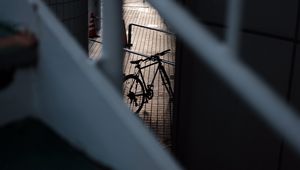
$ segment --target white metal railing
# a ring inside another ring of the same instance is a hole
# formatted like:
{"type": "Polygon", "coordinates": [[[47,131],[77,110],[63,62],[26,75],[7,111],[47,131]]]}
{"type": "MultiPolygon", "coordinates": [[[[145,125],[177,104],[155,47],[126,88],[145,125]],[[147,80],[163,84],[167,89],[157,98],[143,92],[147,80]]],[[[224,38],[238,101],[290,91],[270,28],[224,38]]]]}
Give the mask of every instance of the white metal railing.
{"type": "Polygon", "coordinates": [[[243,0],[231,0],[228,2],[227,17],[227,24],[228,30],[226,36],[227,43],[230,49],[231,47],[232,51],[236,52],[236,54],[238,54],[239,40],[239,34],[238,36],[241,23],[240,25],[240,23],[242,14],[241,15],[243,3],[242,5],[243,0]]]}
{"type": "Polygon", "coordinates": [[[122,35],[122,30],[117,28],[122,28],[122,1],[102,0],[103,4],[103,41],[103,54],[102,58],[99,63],[100,67],[105,71],[116,86],[116,88],[121,87],[122,81],[122,71],[123,65],[122,67],[123,62],[122,55],[123,48],[122,35]]]}
{"type": "MultiPolygon", "coordinates": [[[[108,35],[104,40],[106,44],[104,48],[107,56],[103,63],[109,65],[103,70],[99,69],[99,65],[87,59],[86,53],[43,3],[39,0],[10,0],[8,1],[0,1],[0,20],[23,25],[35,33],[39,41],[39,65],[33,70],[28,70],[17,74],[17,79],[8,89],[0,92],[0,125],[27,116],[33,116],[39,118],[49,125],[59,134],[94,160],[101,162],[114,169],[136,169],[151,170],[155,169],[166,170],[174,170],[181,169],[177,163],[162,147],[156,139],[136,116],[132,114],[122,100],[120,92],[112,82],[120,81],[122,67],[114,62],[121,62],[121,52],[119,34],[114,31],[118,24],[114,21],[108,22],[105,28],[108,35]],[[116,72],[116,67],[120,67],[120,73],[116,72]],[[111,36],[111,32],[116,35],[111,36]]],[[[113,1],[106,1],[104,5],[113,11],[120,10],[120,3],[113,1]]],[[[118,21],[120,17],[113,17],[115,13],[106,17],[118,21]]]]}
{"type": "Polygon", "coordinates": [[[178,36],[195,51],[199,59],[204,61],[238,93],[246,102],[256,110],[260,117],[270,124],[273,129],[281,134],[297,151],[300,155],[300,122],[298,117],[296,111],[283,100],[258,76],[238,58],[237,52],[239,27],[242,4],[242,0],[231,0],[229,3],[228,21],[229,28],[226,36],[227,38],[225,42],[220,41],[206,29],[202,23],[196,22],[190,14],[172,0],[149,0],[149,1],[169,23],[178,36]],[[183,28],[182,25],[186,25],[183,28]]]}
{"type": "MultiPolygon", "coordinates": [[[[29,80],[34,80],[29,88],[33,88],[34,94],[28,94],[32,99],[28,111],[41,118],[67,139],[80,148],[94,159],[104,162],[116,169],[180,169],[176,162],[165,152],[154,138],[129,111],[122,101],[121,96],[106,77],[111,77],[112,82],[120,85],[122,68],[120,64],[122,48],[120,18],[121,5],[119,1],[104,0],[104,38],[103,45],[105,58],[102,65],[105,71],[101,72],[96,65],[87,61],[84,52],[40,0],[12,0],[8,1],[0,1],[0,18],[14,22],[19,22],[33,29],[40,40],[40,64],[36,72],[30,73],[29,80]],[[40,111],[44,114],[36,114],[40,111]],[[104,76],[104,72],[109,76],[104,76]]],[[[283,136],[300,152],[300,123],[295,111],[277,95],[249,68],[240,61],[237,54],[239,22],[240,18],[236,16],[241,12],[240,0],[231,0],[229,8],[232,14],[228,14],[228,21],[230,28],[227,34],[226,42],[221,42],[190,15],[172,0],[148,0],[172,26],[173,30],[197,53],[200,59],[204,61],[211,67],[242,97],[278,132],[283,136]]],[[[11,107],[1,113],[1,117],[5,114],[14,114],[18,112],[11,107]]],[[[0,93],[0,102],[4,101],[9,93],[0,93]]],[[[12,95],[15,87],[26,91],[25,87],[13,86],[10,90],[12,95]]],[[[1,108],[6,106],[0,103],[1,108]]]]}

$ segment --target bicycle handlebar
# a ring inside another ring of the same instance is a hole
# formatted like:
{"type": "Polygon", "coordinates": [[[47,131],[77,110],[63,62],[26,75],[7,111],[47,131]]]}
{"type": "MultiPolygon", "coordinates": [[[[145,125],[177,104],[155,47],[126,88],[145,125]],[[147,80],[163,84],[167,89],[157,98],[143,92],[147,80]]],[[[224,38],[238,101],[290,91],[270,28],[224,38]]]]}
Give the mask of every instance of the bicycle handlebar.
{"type": "MultiPolygon", "coordinates": [[[[162,56],[170,52],[172,50],[168,49],[159,53],[153,54],[155,55],[148,56],[144,54],[132,51],[125,48],[124,47],[124,51],[134,54],[139,55],[143,57],[146,57],[146,59],[142,59],[133,61],[130,61],[131,64],[138,64],[140,62],[150,60],[157,60],[156,57],[162,56]]],[[[175,65],[175,63],[173,62],[161,59],[160,60],[161,62],[172,65],[175,65]]]]}
{"type": "Polygon", "coordinates": [[[164,51],[163,51],[159,53],[157,53],[154,55],[151,56],[162,56],[170,52],[172,50],[169,49],[164,51]]]}
{"type": "Polygon", "coordinates": [[[142,61],[144,61],[148,60],[148,58],[146,59],[143,60],[143,59],[138,60],[130,61],[131,64],[138,64],[142,61]]]}

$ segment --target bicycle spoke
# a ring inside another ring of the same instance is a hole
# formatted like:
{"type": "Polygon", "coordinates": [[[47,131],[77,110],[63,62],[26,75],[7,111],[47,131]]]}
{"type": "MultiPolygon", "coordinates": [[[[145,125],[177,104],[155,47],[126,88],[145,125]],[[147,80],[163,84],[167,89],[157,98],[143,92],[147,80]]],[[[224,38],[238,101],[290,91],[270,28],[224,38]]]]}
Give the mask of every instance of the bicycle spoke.
{"type": "Polygon", "coordinates": [[[132,111],[137,113],[142,109],[144,102],[144,97],[145,97],[144,93],[144,88],[140,80],[134,75],[129,75],[125,77],[123,85],[123,88],[124,102],[128,104],[128,105],[132,111]]]}

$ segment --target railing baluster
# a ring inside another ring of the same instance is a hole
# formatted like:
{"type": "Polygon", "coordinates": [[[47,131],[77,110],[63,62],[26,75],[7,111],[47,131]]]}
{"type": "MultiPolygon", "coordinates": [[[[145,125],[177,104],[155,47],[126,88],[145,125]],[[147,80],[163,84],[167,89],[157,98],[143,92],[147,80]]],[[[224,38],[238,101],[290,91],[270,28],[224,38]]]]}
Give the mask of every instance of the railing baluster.
{"type": "Polygon", "coordinates": [[[102,60],[99,61],[99,64],[103,70],[109,78],[117,88],[121,87],[122,73],[122,48],[123,48],[121,28],[122,28],[121,22],[122,20],[122,1],[116,0],[103,0],[103,55],[102,60]]]}
{"type": "Polygon", "coordinates": [[[243,0],[231,0],[228,2],[227,15],[227,27],[226,40],[231,50],[237,53],[238,52],[239,44],[239,32],[241,25],[240,20],[241,22],[241,16],[242,10],[243,0]]]}
{"type": "MultiPolygon", "coordinates": [[[[211,34],[201,23],[196,22],[190,14],[189,14],[172,0],[166,0],[162,1],[158,0],[148,0],[152,4],[168,22],[176,33],[189,46],[193,49],[198,56],[198,58],[204,61],[208,65],[222,78],[252,107],[257,111],[256,113],[270,125],[274,130],[287,139],[290,144],[292,145],[300,155],[300,120],[296,111],[292,108],[282,99],[278,95],[272,91],[270,87],[263,82],[252,70],[238,60],[236,53],[229,49],[230,45],[224,45],[224,43],[218,41],[216,37],[211,34]],[[171,12],[165,9],[172,9],[171,12]]],[[[235,38],[232,44],[237,43],[235,38]]]]}

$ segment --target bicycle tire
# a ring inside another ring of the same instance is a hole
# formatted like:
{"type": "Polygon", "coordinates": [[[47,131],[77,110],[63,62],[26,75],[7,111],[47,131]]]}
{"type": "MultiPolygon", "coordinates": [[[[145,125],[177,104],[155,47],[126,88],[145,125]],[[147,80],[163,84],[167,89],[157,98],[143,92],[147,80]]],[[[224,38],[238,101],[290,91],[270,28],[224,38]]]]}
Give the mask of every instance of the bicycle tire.
{"type": "Polygon", "coordinates": [[[143,107],[145,100],[146,95],[144,87],[141,80],[135,75],[131,74],[126,76],[125,75],[123,82],[123,98],[124,102],[128,105],[131,111],[135,113],[139,113],[143,107]]]}

